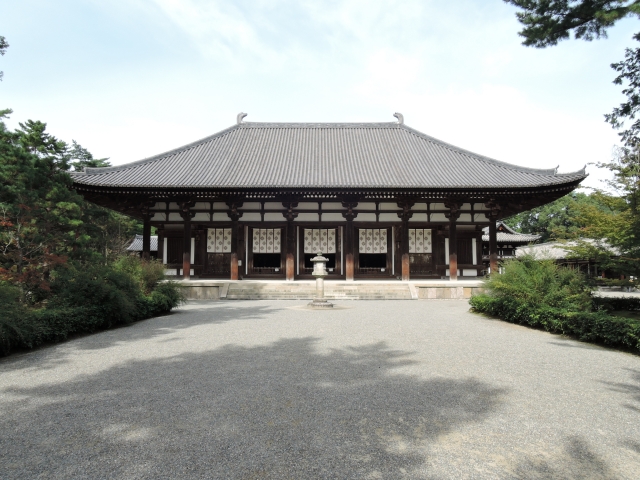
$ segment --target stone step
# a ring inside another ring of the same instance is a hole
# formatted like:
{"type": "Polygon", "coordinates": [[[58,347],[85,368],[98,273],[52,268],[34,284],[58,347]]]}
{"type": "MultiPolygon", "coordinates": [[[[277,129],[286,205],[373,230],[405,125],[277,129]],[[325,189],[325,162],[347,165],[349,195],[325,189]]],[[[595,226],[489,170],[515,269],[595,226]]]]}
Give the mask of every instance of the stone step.
{"type": "MultiPolygon", "coordinates": [[[[270,284],[244,283],[229,283],[226,299],[232,300],[251,299],[276,299],[309,300],[315,298],[316,293],[315,284],[270,284]]],[[[392,283],[386,284],[325,284],[325,298],[332,300],[398,299],[412,299],[412,294],[410,288],[407,284],[392,283]]]]}

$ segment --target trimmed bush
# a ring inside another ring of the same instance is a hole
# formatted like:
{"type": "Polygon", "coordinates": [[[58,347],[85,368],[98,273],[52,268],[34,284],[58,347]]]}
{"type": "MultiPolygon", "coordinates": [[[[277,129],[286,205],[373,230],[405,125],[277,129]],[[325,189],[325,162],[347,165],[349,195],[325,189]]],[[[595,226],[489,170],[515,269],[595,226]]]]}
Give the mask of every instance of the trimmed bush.
{"type": "Polygon", "coordinates": [[[592,297],[590,289],[585,280],[578,271],[561,267],[549,260],[536,260],[531,257],[522,257],[508,262],[504,266],[504,274],[500,275],[494,274],[486,281],[484,293],[473,296],[470,301],[473,310],[493,316],[507,321],[574,337],[580,340],[628,349],[640,352],[640,324],[637,320],[613,316],[607,312],[617,310],[640,310],[640,303],[639,299],[620,299],[592,297]]]}

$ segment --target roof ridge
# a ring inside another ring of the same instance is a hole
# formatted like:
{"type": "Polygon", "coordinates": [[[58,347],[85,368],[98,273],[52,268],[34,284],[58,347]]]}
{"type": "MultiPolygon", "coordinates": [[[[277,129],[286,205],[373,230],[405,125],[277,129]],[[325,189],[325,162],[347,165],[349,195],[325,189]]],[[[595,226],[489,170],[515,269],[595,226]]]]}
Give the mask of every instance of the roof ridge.
{"type": "Polygon", "coordinates": [[[346,127],[361,128],[365,127],[376,128],[396,128],[401,125],[397,122],[241,122],[240,126],[255,128],[263,127],[264,128],[319,128],[346,127]]]}

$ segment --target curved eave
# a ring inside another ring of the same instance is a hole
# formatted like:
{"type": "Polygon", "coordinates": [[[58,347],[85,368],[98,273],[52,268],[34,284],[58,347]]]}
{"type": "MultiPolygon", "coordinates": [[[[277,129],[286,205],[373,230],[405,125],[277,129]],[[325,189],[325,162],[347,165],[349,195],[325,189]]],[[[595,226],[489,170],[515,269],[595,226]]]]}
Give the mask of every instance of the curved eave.
{"type": "Polygon", "coordinates": [[[287,185],[283,184],[265,185],[248,184],[244,185],[184,185],[174,184],[170,185],[152,184],[103,184],[78,181],[74,175],[74,185],[80,185],[88,187],[101,188],[130,189],[181,189],[204,190],[245,189],[247,190],[278,189],[361,189],[388,190],[443,190],[476,189],[480,190],[493,189],[532,189],[567,185],[583,181],[589,175],[569,176],[565,181],[552,181],[526,185],[519,184],[481,185],[464,184],[451,186],[415,184],[409,185],[332,185],[328,186],[320,185],[307,185],[301,184],[287,185]]]}

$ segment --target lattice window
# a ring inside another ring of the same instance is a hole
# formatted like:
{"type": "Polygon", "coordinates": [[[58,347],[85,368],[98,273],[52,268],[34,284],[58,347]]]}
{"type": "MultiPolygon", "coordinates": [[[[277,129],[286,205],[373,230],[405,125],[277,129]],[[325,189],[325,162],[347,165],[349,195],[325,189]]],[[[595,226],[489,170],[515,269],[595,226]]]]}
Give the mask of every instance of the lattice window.
{"type": "Polygon", "coordinates": [[[208,229],[207,238],[207,253],[231,253],[231,247],[232,229],[228,228],[222,229],[223,228],[208,229]]]}
{"type": "Polygon", "coordinates": [[[253,231],[253,253],[281,253],[281,229],[261,229],[255,228],[253,231]]]}
{"type": "Polygon", "coordinates": [[[359,229],[359,253],[364,254],[372,253],[374,254],[387,253],[387,229],[359,229]]]}
{"type": "Polygon", "coordinates": [[[432,253],[432,231],[429,229],[409,229],[409,253],[432,253]]]}
{"type": "Polygon", "coordinates": [[[336,253],[336,229],[304,229],[304,253],[309,254],[315,254],[319,252],[330,254],[336,253]]]}

